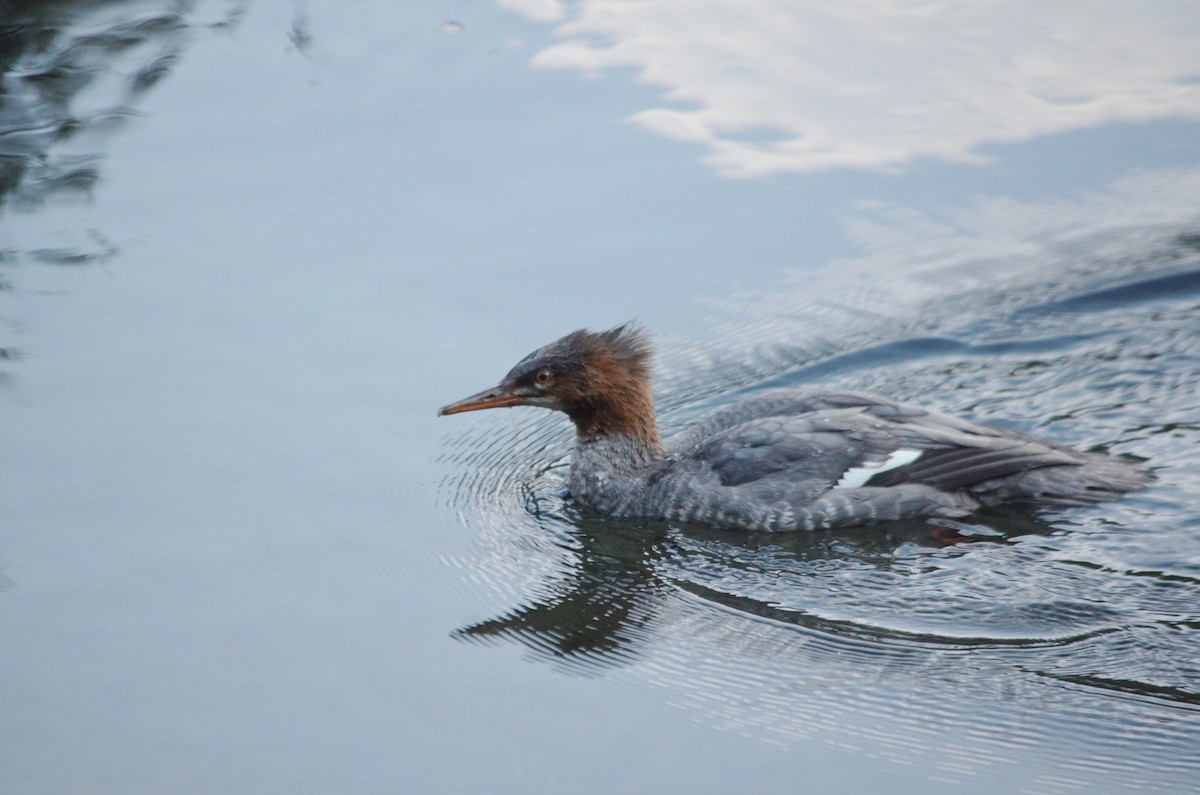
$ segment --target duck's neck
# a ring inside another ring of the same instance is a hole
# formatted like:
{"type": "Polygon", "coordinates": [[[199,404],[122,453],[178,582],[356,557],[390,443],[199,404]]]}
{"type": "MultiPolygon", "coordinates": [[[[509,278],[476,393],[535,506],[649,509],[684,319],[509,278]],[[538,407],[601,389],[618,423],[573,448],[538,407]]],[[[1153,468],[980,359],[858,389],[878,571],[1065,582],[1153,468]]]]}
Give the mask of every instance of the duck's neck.
{"type": "Polygon", "coordinates": [[[663,456],[663,447],[657,423],[653,399],[649,389],[636,382],[630,382],[617,389],[611,389],[582,403],[568,414],[577,430],[577,446],[590,446],[611,451],[636,464],[647,463],[663,456]]]}
{"type": "Polygon", "coordinates": [[[653,402],[648,388],[640,388],[637,381],[629,381],[627,389],[605,389],[576,404],[568,414],[576,427],[576,443],[571,465],[570,490],[576,500],[599,511],[619,516],[628,513],[631,505],[644,498],[643,480],[663,462],[665,454],[657,426],[653,402]]]}

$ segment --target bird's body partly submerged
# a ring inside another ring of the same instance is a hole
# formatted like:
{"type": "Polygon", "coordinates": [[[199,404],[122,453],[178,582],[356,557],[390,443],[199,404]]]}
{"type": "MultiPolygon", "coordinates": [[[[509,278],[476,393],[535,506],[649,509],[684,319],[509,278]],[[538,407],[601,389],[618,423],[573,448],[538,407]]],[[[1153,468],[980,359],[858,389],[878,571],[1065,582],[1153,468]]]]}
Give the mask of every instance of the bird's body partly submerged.
{"type": "Polygon", "coordinates": [[[1104,455],[1080,452],[1034,436],[973,423],[882,398],[851,392],[779,390],[748,398],[710,414],[684,432],[663,441],[658,432],[651,390],[649,341],[639,329],[626,325],[604,332],[577,331],[528,355],[494,388],[442,408],[439,415],[506,406],[533,405],[565,412],[578,431],[570,473],[570,492],[578,502],[611,516],[651,518],[768,532],[824,529],[905,518],[959,516],[986,505],[1020,501],[1038,506],[1086,504],[1111,499],[1146,485],[1150,476],[1144,469],[1104,455]]]}

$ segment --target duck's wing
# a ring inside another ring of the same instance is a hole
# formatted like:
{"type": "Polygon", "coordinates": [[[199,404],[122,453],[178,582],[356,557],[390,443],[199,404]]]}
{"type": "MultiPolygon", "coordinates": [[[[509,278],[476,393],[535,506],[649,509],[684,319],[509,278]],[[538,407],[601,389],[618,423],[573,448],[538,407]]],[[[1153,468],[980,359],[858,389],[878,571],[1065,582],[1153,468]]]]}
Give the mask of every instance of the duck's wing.
{"type": "Polygon", "coordinates": [[[695,449],[694,457],[705,462],[723,485],[740,485],[764,478],[777,478],[783,473],[816,481],[826,489],[917,484],[951,492],[1037,468],[1084,465],[1090,456],[1030,436],[977,425],[943,415],[888,402],[850,407],[829,409],[799,415],[762,417],[729,427],[695,449]]]}
{"type": "Polygon", "coordinates": [[[1000,435],[999,431],[935,412],[872,395],[850,391],[773,390],[744,399],[711,413],[681,433],[668,440],[669,447],[677,451],[684,451],[721,433],[733,430],[759,419],[798,417],[821,413],[853,410],[881,420],[896,423],[926,421],[943,428],[981,435],[1000,435]]]}
{"type": "Polygon", "coordinates": [[[671,518],[758,531],[809,530],[931,514],[956,515],[977,506],[972,498],[919,484],[904,484],[888,487],[872,486],[872,477],[907,467],[931,451],[949,449],[951,441],[936,433],[888,432],[889,423],[859,408],[818,411],[797,416],[765,416],[732,426],[676,457],[679,471],[691,473],[670,490],[676,501],[671,518]]]}
{"type": "Polygon", "coordinates": [[[748,529],[808,529],[923,515],[955,515],[984,503],[1017,500],[1073,505],[1108,498],[1145,483],[1146,474],[1120,461],[1072,450],[1027,435],[974,424],[931,412],[882,401],[848,408],[832,408],[790,416],[765,416],[735,424],[676,456],[681,466],[694,474],[696,515],[703,521],[750,516],[748,529]]]}

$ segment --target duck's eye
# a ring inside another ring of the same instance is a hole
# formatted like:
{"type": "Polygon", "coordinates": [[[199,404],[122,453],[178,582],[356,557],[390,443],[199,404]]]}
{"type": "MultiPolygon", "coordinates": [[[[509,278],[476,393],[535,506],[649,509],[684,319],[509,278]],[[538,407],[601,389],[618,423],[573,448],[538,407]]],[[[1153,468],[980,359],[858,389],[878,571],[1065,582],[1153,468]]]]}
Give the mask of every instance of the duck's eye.
{"type": "Polygon", "coordinates": [[[552,372],[548,369],[542,369],[537,372],[535,376],[535,381],[537,385],[544,387],[548,385],[552,378],[552,372]]]}

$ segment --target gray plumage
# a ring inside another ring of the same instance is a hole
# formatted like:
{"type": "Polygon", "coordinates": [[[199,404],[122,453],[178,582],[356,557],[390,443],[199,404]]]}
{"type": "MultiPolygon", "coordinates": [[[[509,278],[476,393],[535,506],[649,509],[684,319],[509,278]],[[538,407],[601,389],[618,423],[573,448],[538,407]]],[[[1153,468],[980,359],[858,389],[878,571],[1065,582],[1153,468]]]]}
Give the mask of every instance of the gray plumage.
{"type": "Polygon", "coordinates": [[[1079,452],[1033,436],[967,422],[949,416],[859,393],[778,391],[744,400],[717,412],[666,442],[664,458],[644,461],[622,440],[578,439],[571,472],[571,492],[580,502],[615,516],[663,518],[756,531],[811,530],[922,516],[959,516],[985,505],[1017,501],[1040,505],[1078,505],[1111,499],[1144,485],[1150,477],[1143,469],[1105,456],[1079,452]],[[919,453],[913,462],[867,477],[862,487],[838,488],[838,483],[848,471],[884,462],[899,450],[919,453]]]}

